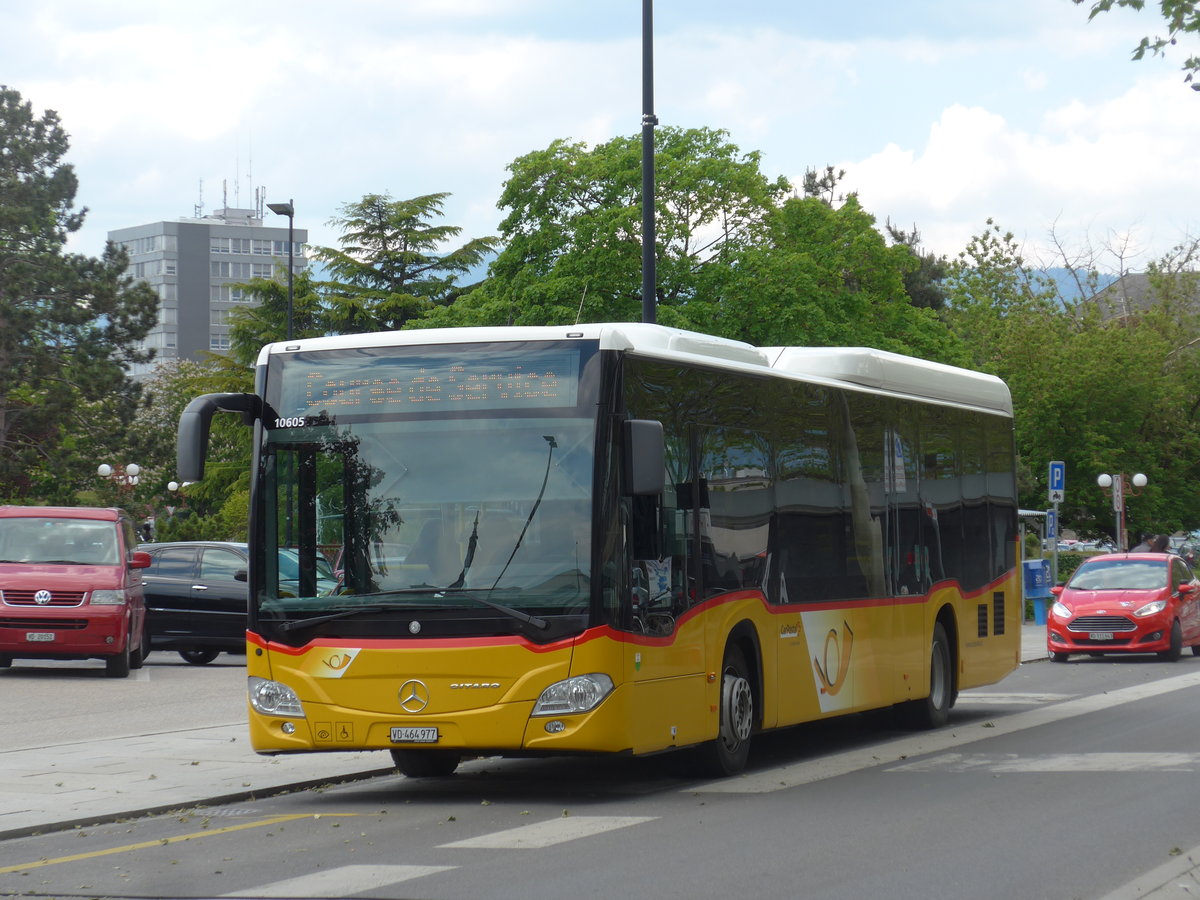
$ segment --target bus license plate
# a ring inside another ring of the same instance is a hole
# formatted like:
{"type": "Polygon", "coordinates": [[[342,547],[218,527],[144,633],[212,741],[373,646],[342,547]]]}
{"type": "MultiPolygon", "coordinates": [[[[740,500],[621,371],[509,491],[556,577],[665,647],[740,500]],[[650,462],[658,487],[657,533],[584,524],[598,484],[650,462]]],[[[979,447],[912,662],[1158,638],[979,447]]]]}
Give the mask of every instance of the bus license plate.
{"type": "Polygon", "coordinates": [[[392,743],[436,743],[439,739],[438,727],[392,727],[390,731],[390,739],[392,743]]]}
{"type": "Polygon", "coordinates": [[[41,632],[27,632],[25,637],[28,642],[51,642],[55,640],[55,636],[54,633],[41,632]]]}
{"type": "Polygon", "coordinates": [[[1111,632],[1089,632],[1088,639],[1096,641],[1109,641],[1113,640],[1114,634],[1111,632]]]}

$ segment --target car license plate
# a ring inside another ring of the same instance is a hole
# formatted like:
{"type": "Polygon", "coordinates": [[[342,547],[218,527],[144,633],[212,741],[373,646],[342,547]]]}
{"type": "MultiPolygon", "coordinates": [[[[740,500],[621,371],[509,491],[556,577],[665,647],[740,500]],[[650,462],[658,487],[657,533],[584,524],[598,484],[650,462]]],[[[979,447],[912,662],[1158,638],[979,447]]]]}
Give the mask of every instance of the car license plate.
{"type": "Polygon", "coordinates": [[[1109,641],[1113,640],[1113,632],[1089,632],[1088,639],[1096,641],[1109,641]]]}
{"type": "Polygon", "coordinates": [[[54,633],[44,632],[27,632],[25,637],[28,642],[51,642],[55,640],[55,636],[54,633]]]}
{"type": "Polygon", "coordinates": [[[390,731],[390,739],[392,743],[436,743],[439,739],[438,727],[392,727],[390,731]]]}

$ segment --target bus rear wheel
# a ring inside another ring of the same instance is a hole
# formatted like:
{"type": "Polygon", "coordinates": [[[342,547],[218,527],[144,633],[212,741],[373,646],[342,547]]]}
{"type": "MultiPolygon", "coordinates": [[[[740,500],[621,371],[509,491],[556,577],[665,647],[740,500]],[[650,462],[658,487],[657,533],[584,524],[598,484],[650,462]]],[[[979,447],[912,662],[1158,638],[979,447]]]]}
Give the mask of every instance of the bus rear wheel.
{"type": "Polygon", "coordinates": [[[953,675],[949,643],[944,626],[939,621],[934,627],[930,655],[930,682],[929,695],[923,699],[906,702],[902,707],[903,718],[908,727],[919,729],[932,729],[944,726],[948,720],[950,708],[954,694],[953,675]]]}
{"type": "Polygon", "coordinates": [[[407,777],[445,777],[453,774],[461,761],[461,753],[445,750],[406,750],[392,749],[391,755],[398,770],[407,777]]]}
{"type": "Polygon", "coordinates": [[[698,760],[700,773],[709,777],[722,777],[735,774],[744,768],[748,759],[751,736],[755,719],[754,698],[745,655],[739,647],[730,644],[725,651],[722,668],[719,713],[719,733],[715,740],[699,748],[698,760]]]}

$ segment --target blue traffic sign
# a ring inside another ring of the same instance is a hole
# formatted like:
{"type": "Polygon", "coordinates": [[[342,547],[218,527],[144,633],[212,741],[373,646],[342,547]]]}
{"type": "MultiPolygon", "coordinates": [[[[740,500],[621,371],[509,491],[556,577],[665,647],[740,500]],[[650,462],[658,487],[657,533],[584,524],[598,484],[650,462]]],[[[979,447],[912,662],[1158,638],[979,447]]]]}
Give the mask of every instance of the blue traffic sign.
{"type": "Polygon", "coordinates": [[[1062,502],[1065,495],[1065,463],[1062,461],[1052,461],[1049,465],[1049,498],[1050,502],[1055,503],[1062,502]]]}

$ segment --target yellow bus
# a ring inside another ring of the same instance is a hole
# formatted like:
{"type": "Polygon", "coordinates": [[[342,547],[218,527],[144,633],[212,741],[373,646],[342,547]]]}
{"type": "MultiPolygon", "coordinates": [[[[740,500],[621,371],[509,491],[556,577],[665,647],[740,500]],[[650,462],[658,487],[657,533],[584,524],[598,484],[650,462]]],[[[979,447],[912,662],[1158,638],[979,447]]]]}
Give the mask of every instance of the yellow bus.
{"type": "Polygon", "coordinates": [[[256,393],[205,395],[190,402],[179,423],[179,476],[201,479],[210,420],[217,410],[240,412],[256,431],[250,527],[248,654],[250,735],[258,753],[387,749],[406,776],[449,775],[465,756],[594,753],[651,754],[687,748],[700,771],[721,776],[744,768],[754,733],[848,713],[894,706],[915,727],[942,726],[960,690],[997,681],[1019,664],[1021,607],[1017,569],[1017,515],[1011,399],[1004,382],[984,374],[863,348],[765,348],[651,324],[622,324],[408,331],[305,339],[267,345],[258,359],[256,393]],[[321,553],[334,562],[341,581],[333,593],[319,591],[316,562],[321,553]],[[277,570],[280,547],[299,552],[300,582],[277,570]]]}

